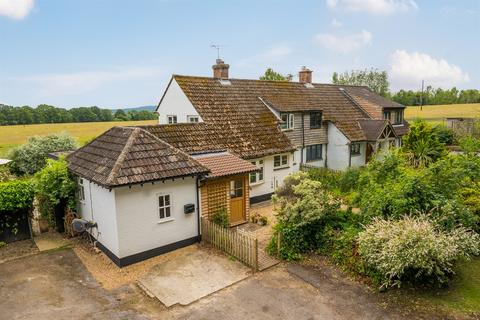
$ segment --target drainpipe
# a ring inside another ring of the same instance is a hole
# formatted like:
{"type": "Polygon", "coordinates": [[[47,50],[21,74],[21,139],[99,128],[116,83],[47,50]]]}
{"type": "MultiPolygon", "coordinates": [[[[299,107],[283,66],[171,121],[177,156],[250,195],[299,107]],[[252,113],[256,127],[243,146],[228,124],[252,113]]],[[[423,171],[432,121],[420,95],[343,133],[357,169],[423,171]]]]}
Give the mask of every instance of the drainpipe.
{"type": "Polygon", "coordinates": [[[351,165],[351,143],[348,144],[349,159],[349,164],[348,166],[350,169],[351,165]]]}
{"type": "Polygon", "coordinates": [[[301,155],[300,166],[303,165],[304,161],[303,153],[305,145],[305,129],[304,118],[304,114],[303,111],[301,115],[302,125],[302,146],[300,152],[301,150],[301,155]]]}
{"type": "Polygon", "coordinates": [[[197,237],[200,242],[201,239],[201,220],[200,213],[199,194],[200,191],[199,186],[199,176],[197,176],[196,179],[196,198],[197,216],[197,237]]]}

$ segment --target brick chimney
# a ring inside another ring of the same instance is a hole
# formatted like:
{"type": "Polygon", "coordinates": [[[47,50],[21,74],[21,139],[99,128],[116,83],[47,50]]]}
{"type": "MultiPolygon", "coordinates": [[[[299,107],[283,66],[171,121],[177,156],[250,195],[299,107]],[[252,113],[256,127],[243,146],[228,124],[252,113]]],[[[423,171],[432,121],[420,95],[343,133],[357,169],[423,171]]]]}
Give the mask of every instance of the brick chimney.
{"type": "Polygon", "coordinates": [[[299,75],[299,82],[302,83],[312,83],[312,71],[307,68],[304,66],[303,66],[298,75],[299,75]]]}
{"type": "Polygon", "coordinates": [[[221,59],[216,59],[216,64],[212,66],[214,79],[215,78],[224,79],[228,79],[229,77],[229,65],[224,63],[225,62],[221,59]]]}

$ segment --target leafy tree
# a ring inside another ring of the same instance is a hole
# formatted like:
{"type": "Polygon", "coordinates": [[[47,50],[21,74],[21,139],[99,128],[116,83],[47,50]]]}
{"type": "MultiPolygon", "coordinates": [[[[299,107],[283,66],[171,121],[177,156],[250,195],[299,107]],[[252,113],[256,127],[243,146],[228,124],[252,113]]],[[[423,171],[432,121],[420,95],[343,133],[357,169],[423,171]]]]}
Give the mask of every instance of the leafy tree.
{"type": "Polygon", "coordinates": [[[441,143],[438,137],[431,126],[424,121],[419,120],[414,122],[410,129],[409,133],[403,138],[402,145],[402,151],[407,154],[411,163],[416,167],[428,166],[430,164],[445,156],[447,152],[445,145],[441,143]]]}
{"type": "Polygon", "coordinates": [[[269,68],[265,71],[264,75],[260,76],[259,80],[278,81],[291,81],[293,77],[291,74],[285,75],[279,74],[281,73],[276,72],[271,68],[269,68]]]}
{"type": "Polygon", "coordinates": [[[340,73],[334,72],[332,76],[332,84],[344,85],[367,86],[374,92],[380,95],[385,97],[389,96],[389,86],[388,75],[386,71],[380,71],[376,69],[355,70],[348,72],[340,73]]]}
{"type": "Polygon", "coordinates": [[[114,115],[114,119],[118,121],[127,121],[128,119],[128,117],[124,110],[120,109],[118,111],[117,109],[114,115]]]}
{"type": "Polygon", "coordinates": [[[65,151],[75,149],[77,145],[73,137],[66,134],[54,134],[46,136],[35,136],[28,139],[27,143],[12,150],[9,156],[12,161],[10,165],[11,171],[19,175],[32,174],[42,169],[45,165],[50,152],[65,151]]]}

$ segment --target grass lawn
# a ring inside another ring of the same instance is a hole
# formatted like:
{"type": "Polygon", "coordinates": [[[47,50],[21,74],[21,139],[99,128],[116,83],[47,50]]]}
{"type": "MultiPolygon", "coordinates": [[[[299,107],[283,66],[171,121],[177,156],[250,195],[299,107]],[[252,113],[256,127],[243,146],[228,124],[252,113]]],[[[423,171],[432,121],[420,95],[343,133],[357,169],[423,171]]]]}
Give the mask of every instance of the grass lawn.
{"type": "Polygon", "coordinates": [[[0,158],[6,157],[10,149],[21,144],[25,143],[28,137],[38,135],[47,135],[53,133],[67,132],[76,138],[80,145],[99,135],[108,129],[114,126],[140,125],[155,124],[159,122],[156,120],[148,120],[146,121],[134,121],[112,122],[99,122],[77,123],[40,124],[28,125],[0,126],[0,158]]]}
{"type": "Polygon", "coordinates": [[[439,310],[448,314],[458,315],[473,314],[480,316],[480,258],[478,257],[471,261],[462,263],[457,270],[457,274],[447,288],[427,288],[423,289],[413,288],[404,288],[400,290],[392,290],[390,293],[393,301],[398,301],[405,305],[414,309],[427,310],[434,313],[439,310]]]}
{"type": "Polygon", "coordinates": [[[408,121],[412,121],[417,118],[421,118],[427,121],[432,123],[439,124],[443,123],[445,118],[450,117],[473,117],[480,118],[480,103],[475,104],[465,104],[443,105],[431,105],[423,106],[422,110],[417,106],[411,106],[406,108],[405,113],[405,119],[408,121]]]}

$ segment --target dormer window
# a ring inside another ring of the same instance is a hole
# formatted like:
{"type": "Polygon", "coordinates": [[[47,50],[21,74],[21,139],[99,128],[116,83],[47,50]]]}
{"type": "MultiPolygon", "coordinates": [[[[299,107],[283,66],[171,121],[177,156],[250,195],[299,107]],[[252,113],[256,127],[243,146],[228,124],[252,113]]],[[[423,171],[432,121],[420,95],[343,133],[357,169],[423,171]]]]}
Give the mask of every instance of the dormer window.
{"type": "Polygon", "coordinates": [[[175,115],[169,115],[168,114],[167,119],[168,124],[176,124],[177,122],[177,116],[175,115]]]}
{"type": "Polygon", "coordinates": [[[389,120],[393,125],[398,125],[403,123],[403,110],[385,110],[383,114],[383,117],[385,120],[389,120]]]}
{"type": "Polygon", "coordinates": [[[289,130],[294,129],[294,114],[292,113],[283,113],[279,116],[281,117],[280,128],[283,130],[289,130]]]}
{"type": "Polygon", "coordinates": [[[199,116],[193,115],[188,115],[187,118],[187,122],[192,123],[198,123],[199,121],[199,116]]]}

